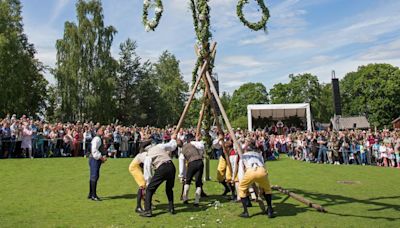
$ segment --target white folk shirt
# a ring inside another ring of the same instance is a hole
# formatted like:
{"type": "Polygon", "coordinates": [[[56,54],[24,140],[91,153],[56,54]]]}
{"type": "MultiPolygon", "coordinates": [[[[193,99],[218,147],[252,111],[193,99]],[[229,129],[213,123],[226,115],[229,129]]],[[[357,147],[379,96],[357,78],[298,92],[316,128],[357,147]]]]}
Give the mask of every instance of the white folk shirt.
{"type": "Polygon", "coordinates": [[[217,149],[218,150],[222,148],[222,141],[218,138],[217,138],[213,140],[212,144],[213,148],[217,149]]]}
{"type": "Polygon", "coordinates": [[[263,158],[261,154],[257,152],[250,151],[243,154],[241,159],[246,169],[249,169],[257,167],[264,167],[264,162],[263,158]]]}
{"type": "Polygon", "coordinates": [[[205,143],[204,141],[191,141],[190,143],[197,149],[201,152],[204,153],[205,143]]]}
{"type": "Polygon", "coordinates": [[[147,185],[149,184],[151,179],[153,175],[152,165],[152,161],[150,157],[148,156],[148,152],[144,152],[139,154],[134,158],[134,160],[135,162],[141,164],[139,163],[143,163],[143,175],[147,185]]]}
{"type": "Polygon", "coordinates": [[[92,139],[91,144],[91,155],[95,160],[99,160],[102,156],[102,155],[99,149],[100,149],[101,143],[102,145],[101,138],[98,136],[96,136],[92,139]]]}

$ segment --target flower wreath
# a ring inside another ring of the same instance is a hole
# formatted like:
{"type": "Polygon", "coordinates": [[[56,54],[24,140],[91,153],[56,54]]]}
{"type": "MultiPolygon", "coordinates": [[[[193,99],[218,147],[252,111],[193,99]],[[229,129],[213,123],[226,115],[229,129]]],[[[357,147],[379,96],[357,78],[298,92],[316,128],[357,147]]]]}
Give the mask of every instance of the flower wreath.
{"type": "Polygon", "coordinates": [[[162,0],[155,0],[155,4],[154,2],[152,5],[151,0],[144,0],[143,3],[143,23],[147,32],[152,31],[156,30],[155,29],[158,25],[162,15],[163,11],[163,7],[162,0]],[[155,8],[155,18],[154,18],[149,21],[148,18],[148,11],[150,7],[151,7],[154,6],[155,8]]]}
{"type": "Polygon", "coordinates": [[[252,30],[257,31],[261,29],[267,30],[266,29],[266,24],[270,16],[270,15],[269,11],[264,2],[264,0],[256,0],[258,4],[262,11],[262,17],[260,20],[260,21],[253,23],[246,20],[243,13],[243,9],[244,5],[249,3],[249,1],[247,0],[239,0],[237,6],[237,15],[243,24],[252,30]]]}

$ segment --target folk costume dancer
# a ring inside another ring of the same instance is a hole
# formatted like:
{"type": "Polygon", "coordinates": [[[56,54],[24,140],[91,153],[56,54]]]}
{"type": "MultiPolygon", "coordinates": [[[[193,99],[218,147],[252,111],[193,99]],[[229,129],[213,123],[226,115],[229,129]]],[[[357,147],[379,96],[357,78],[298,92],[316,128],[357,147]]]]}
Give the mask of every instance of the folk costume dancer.
{"type": "Polygon", "coordinates": [[[144,199],[146,187],[147,187],[151,179],[152,175],[151,162],[151,158],[147,155],[147,151],[138,154],[129,165],[129,171],[133,177],[138,186],[139,186],[137,194],[137,205],[135,211],[136,213],[140,213],[144,212],[143,207],[142,209],[141,203],[142,199],[144,199]]]}
{"type": "Polygon", "coordinates": [[[195,177],[195,183],[196,187],[195,196],[194,206],[197,207],[199,206],[199,201],[201,196],[202,186],[202,178],[204,167],[203,159],[204,149],[204,142],[198,140],[194,141],[195,137],[193,134],[187,134],[187,142],[182,148],[182,153],[184,157],[188,164],[187,169],[186,177],[182,199],[185,205],[188,203],[188,195],[192,179],[195,177]]]}
{"type": "Polygon", "coordinates": [[[100,174],[100,170],[101,164],[105,162],[107,160],[106,156],[102,155],[103,148],[102,141],[101,137],[102,137],[104,133],[104,129],[103,128],[99,128],[95,137],[92,139],[91,144],[91,152],[89,156],[90,178],[90,191],[88,197],[88,199],[90,199],[94,201],[101,201],[101,200],[97,195],[97,184],[100,174]]]}
{"type": "Polygon", "coordinates": [[[165,190],[169,203],[169,207],[168,211],[172,214],[175,214],[173,198],[173,192],[174,182],[176,170],[174,165],[171,159],[170,155],[177,147],[176,134],[172,134],[170,142],[163,144],[159,144],[154,146],[149,149],[147,154],[151,159],[151,163],[155,170],[154,174],[146,190],[145,203],[145,211],[139,215],[146,217],[152,217],[151,204],[153,196],[159,186],[166,180],[166,186],[165,190]]]}
{"type": "MultiPolygon", "coordinates": [[[[219,159],[217,170],[217,178],[218,182],[224,186],[224,191],[222,195],[225,196],[230,192],[232,192],[232,197],[234,194],[234,189],[230,182],[232,176],[232,172],[228,167],[227,162],[225,157],[225,153],[222,153],[222,154],[219,159]]],[[[213,148],[218,149],[222,149],[223,147],[224,142],[224,138],[223,134],[220,133],[218,137],[219,138],[214,139],[213,144],[213,148]]]]}
{"type": "Polygon", "coordinates": [[[239,157],[236,151],[233,146],[233,142],[230,140],[226,142],[225,143],[225,147],[228,152],[230,162],[232,171],[231,179],[229,180],[227,179],[229,185],[230,183],[232,194],[232,201],[240,201],[240,199],[236,193],[238,192],[239,182],[238,176],[239,164],[239,157]]]}
{"type": "Polygon", "coordinates": [[[249,214],[247,209],[248,201],[247,193],[249,188],[253,183],[257,183],[267,203],[268,207],[266,212],[269,218],[274,217],[273,213],[272,204],[272,192],[268,178],[268,174],[264,167],[264,162],[261,153],[257,147],[255,140],[251,139],[247,139],[245,145],[245,153],[241,156],[242,167],[245,169],[243,178],[241,180],[239,186],[239,194],[244,210],[240,217],[248,218],[249,214]]]}

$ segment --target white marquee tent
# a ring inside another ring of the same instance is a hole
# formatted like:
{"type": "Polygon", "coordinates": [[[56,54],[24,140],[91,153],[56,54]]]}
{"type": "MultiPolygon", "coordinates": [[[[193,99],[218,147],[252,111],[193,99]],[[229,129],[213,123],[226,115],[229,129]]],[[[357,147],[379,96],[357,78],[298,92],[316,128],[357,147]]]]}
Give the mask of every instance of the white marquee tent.
{"type": "Polygon", "coordinates": [[[311,115],[310,104],[308,103],[297,103],[293,104],[255,104],[247,106],[248,116],[248,128],[250,132],[253,129],[252,118],[256,118],[260,117],[262,118],[267,117],[276,120],[281,120],[293,116],[297,116],[297,117],[306,119],[307,125],[307,130],[312,131],[311,115]]]}

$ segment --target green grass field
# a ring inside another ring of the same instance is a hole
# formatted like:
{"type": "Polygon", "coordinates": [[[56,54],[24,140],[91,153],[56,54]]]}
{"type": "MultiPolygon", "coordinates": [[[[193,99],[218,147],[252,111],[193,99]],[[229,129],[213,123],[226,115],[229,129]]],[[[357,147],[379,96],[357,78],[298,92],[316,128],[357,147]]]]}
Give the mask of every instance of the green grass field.
{"type": "MultiPolygon", "coordinates": [[[[154,203],[157,209],[152,212],[157,216],[150,218],[143,218],[134,213],[137,187],[127,170],[131,159],[112,159],[102,166],[98,190],[99,196],[103,198],[103,202],[95,202],[86,199],[88,191],[88,161],[83,158],[57,158],[49,159],[0,160],[0,227],[264,227],[268,226],[277,227],[400,227],[400,169],[373,167],[320,165],[304,163],[284,158],[279,161],[267,162],[271,184],[284,187],[324,206],[329,212],[323,214],[279,193],[275,193],[273,201],[275,211],[278,217],[269,220],[265,215],[257,214],[261,210],[255,206],[248,211],[254,216],[246,220],[238,217],[241,211],[241,204],[231,202],[220,196],[223,187],[214,181],[207,182],[204,187],[206,192],[210,197],[203,199],[199,208],[193,208],[191,204],[183,205],[179,200],[181,185],[176,181],[175,191],[176,215],[166,213],[167,204],[163,185],[159,188],[155,196],[158,201],[154,203]],[[209,205],[218,200],[223,205],[217,209],[209,205]],[[355,184],[342,184],[337,181],[355,181],[355,184]]],[[[211,174],[215,181],[216,161],[211,161],[211,174]]],[[[190,195],[193,199],[194,191],[192,186],[190,195]]]]}

